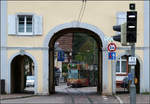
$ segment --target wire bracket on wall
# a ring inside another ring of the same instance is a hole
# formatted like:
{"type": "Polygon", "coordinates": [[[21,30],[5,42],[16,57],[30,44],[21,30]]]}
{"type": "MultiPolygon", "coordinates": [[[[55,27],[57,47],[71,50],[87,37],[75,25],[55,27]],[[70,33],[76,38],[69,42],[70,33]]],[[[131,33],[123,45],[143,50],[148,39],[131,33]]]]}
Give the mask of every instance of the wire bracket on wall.
{"type": "Polygon", "coordinates": [[[25,50],[21,49],[20,52],[21,57],[22,56],[25,55],[25,50]]]}

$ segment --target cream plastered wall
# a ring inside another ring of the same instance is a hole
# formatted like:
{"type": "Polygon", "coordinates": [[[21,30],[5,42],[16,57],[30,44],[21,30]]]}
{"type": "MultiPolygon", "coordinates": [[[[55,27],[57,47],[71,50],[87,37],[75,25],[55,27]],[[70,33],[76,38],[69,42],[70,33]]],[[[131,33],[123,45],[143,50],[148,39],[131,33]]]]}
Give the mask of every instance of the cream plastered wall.
{"type": "MultiPolygon", "coordinates": [[[[111,27],[116,24],[116,16],[117,12],[125,12],[130,9],[129,8],[129,3],[131,3],[131,1],[87,1],[84,14],[83,13],[83,18],[79,21],[78,17],[80,13],[80,10],[82,5],[82,1],[8,1],[8,15],[12,15],[18,13],[33,13],[38,15],[43,16],[43,35],[41,36],[8,36],[7,41],[8,47],[43,47],[44,40],[49,31],[58,25],[70,22],[76,21],[82,22],[93,25],[97,27],[107,36],[112,36],[116,34],[111,27]]],[[[141,47],[143,46],[144,42],[143,43],[144,34],[143,30],[144,26],[144,19],[143,15],[144,9],[144,2],[142,1],[135,1],[136,5],[136,9],[138,12],[138,16],[137,21],[138,19],[137,26],[137,42],[136,46],[141,47]]],[[[30,50],[30,54],[34,55],[38,63],[38,90],[41,91],[42,87],[42,70],[43,55],[42,51],[38,50],[30,50]]],[[[108,76],[110,89],[111,91],[111,66],[110,61],[108,61],[108,65],[109,71],[110,76],[108,76]]],[[[18,51],[8,50],[8,58],[13,55],[13,54],[18,51]]],[[[143,51],[139,50],[137,51],[136,51],[139,56],[143,57],[143,51]]],[[[119,48],[120,47],[120,43],[115,42],[119,48]]],[[[121,52],[117,52],[118,55],[121,52]]]]}
{"type": "MultiPolygon", "coordinates": [[[[41,36],[25,37],[19,36],[21,37],[13,36],[9,36],[8,39],[8,46],[19,46],[17,45],[24,46],[36,46],[38,47],[43,45],[43,41],[46,34],[53,28],[61,24],[78,20],[78,18],[82,4],[82,2],[80,1],[69,1],[71,2],[63,1],[65,2],[59,1],[55,2],[41,1],[14,1],[8,1],[8,15],[19,13],[35,13],[35,14],[43,16],[43,35],[41,36]],[[13,40],[15,39],[16,41],[13,40]]],[[[112,26],[116,24],[116,13],[121,11],[125,12],[127,11],[129,7],[128,6],[130,2],[124,1],[121,2],[117,1],[118,2],[112,1],[107,2],[109,1],[103,2],[105,1],[97,2],[99,1],[91,2],[93,1],[88,1],[86,5],[84,14],[82,19],[81,22],[91,24],[99,28],[105,34],[108,36],[111,36],[115,34],[115,33],[112,28],[112,26]]],[[[144,6],[143,1],[136,1],[136,9],[138,12],[138,19],[137,30],[138,37],[137,46],[143,46],[143,18],[144,6]]]]}

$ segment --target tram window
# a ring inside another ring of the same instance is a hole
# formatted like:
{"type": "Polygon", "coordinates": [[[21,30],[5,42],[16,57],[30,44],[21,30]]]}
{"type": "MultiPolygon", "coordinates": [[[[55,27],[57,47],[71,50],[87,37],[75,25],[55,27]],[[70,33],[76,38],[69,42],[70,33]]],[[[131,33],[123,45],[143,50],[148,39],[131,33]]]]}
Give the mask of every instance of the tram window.
{"type": "Polygon", "coordinates": [[[69,70],[68,73],[68,75],[69,73],[68,78],[70,78],[78,79],[78,70],[69,70]]]}
{"type": "Polygon", "coordinates": [[[88,72],[86,71],[80,71],[80,78],[88,78],[88,72]]]}

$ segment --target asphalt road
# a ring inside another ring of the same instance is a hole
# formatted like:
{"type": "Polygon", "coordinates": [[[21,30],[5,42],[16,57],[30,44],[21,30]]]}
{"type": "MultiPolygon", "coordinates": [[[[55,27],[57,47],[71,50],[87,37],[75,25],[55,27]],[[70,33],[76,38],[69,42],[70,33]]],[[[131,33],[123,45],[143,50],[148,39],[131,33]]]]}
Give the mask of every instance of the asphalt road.
{"type": "Polygon", "coordinates": [[[120,102],[115,98],[117,97],[111,96],[107,96],[101,95],[101,96],[96,93],[96,87],[87,87],[75,88],[69,87],[64,84],[60,86],[56,86],[55,88],[56,90],[56,94],[55,94],[48,96],[36,96],[24,98],[13,99],[3,100],[0,102],[3,104],[7,104],[11,103],[15,104],[19,103],[17,104],[30,104],[28,103],[33,104],[34,102],[34,104],[38,103],[43,104],[49,103],[54,104],[58,103],[63,104],[114,104],[112,103],[116,104],[120,102]]]}

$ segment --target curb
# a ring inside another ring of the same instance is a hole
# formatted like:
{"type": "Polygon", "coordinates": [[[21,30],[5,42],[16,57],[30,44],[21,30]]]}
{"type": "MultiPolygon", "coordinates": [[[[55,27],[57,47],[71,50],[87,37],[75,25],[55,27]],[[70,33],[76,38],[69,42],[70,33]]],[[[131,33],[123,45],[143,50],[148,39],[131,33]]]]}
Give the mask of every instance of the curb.
{"type": "Polygon", "coordinates": [[[14,99],[18,99],[31,97],[38,96],[36,95],[29,95],[27,96],[21,96],[8,98],[0,98],[0,100],[5,100],[14,99]]]}
{"type": "Polygon", "coordinates": [[[123,102],[119,96],[115,95],[116,99],[118,100],[120,104],[123,104],[123,102]]]}

